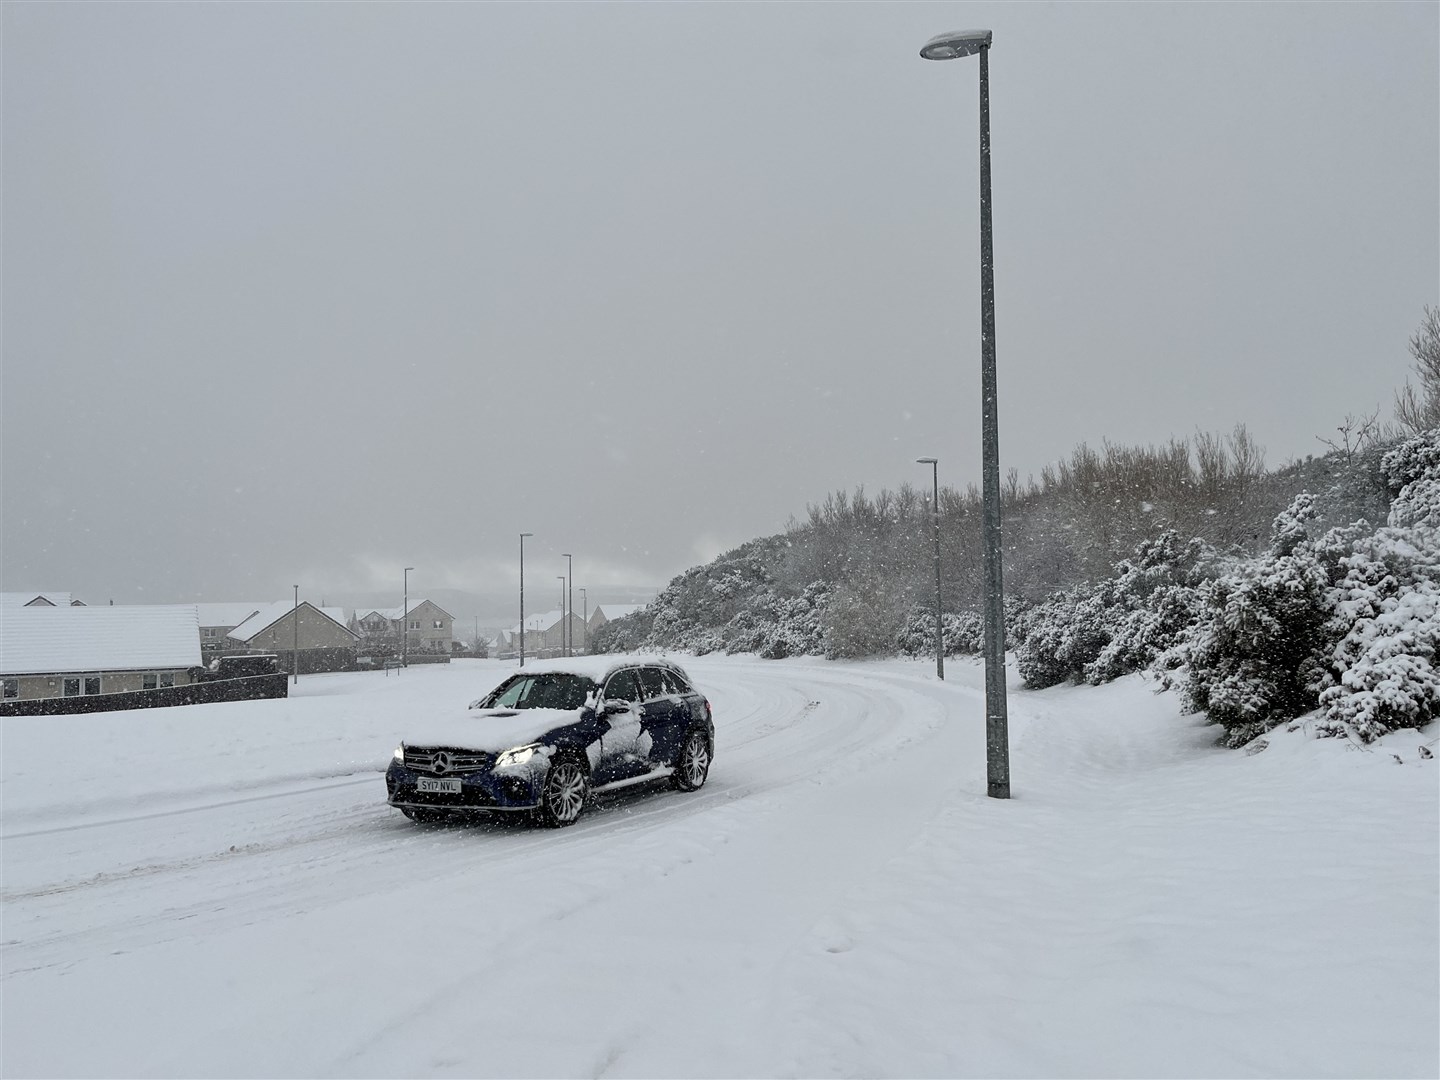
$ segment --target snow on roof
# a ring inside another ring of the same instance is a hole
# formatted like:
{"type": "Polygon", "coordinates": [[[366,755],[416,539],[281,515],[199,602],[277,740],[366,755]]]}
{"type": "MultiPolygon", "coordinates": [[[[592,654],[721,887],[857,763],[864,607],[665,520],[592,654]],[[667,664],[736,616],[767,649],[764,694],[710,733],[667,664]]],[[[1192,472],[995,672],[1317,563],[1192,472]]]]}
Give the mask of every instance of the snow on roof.
{"type": "MultiPolygon", "coordinates": [[[[400,605],[391,608],[379,609],[372,609],[366,614],[373,613],[378,614],[392,621],[399,621],[402,617],[402,609],[400,605]]],[[[412,613],[422,605],[433,602],[422,598],[410,602],[408,613],[412,613]]],[[[437,604],[433,605],[447,617],[454,618],[437,604]]],[[[356,615],[360,618],[367,617],[362,615],[356,615]]]]}
{"type": "Polygon", "coordinates": [[[648,605],[642,604],[607,604],[597,605],[592,614],[603,613],[607,620],[613,620],[642,610],[648,605]]]}
{"type": "Polygon", "coordinates": [[[234,602],[218,603],[197,603],[197,607],[201,627],[235,627],[243,623],[262,608],[269,605],[264,602],[234,602]]]}
{"type": "MultiPolygon", "coordinates": [[[[242,641],[247,641],[274,624],[296,609],[293,601],[284,601],[262,606],[260,610],[230,631],[227,637],[242,641]]],[[[303,600],[300,605],[323,614],[351,635],[344,617],[343,608],[335,607],[320,608],[303,600]]]]}
{"type": "Polygon", "coordinates": [[[9,675],[197,667],[201,662],[197,605],[127,605],[116,606],[0,607],[0,672],[9,675]]]}
{"type": "Polygon", "coordinates": [[[619,668],[643,665],[660,665],[684,670],[682,666],[669,658],[653,655],[633,655],[611,656],[600,655],[596,656],[562,658],[528,661],[519,673],[547,673],[556,672],[583,675],[600,683],[610,672],[619,668]]]}
{"type": "Polygon", "coordinates": [[[8,592],[0,593],[0,607],[49,606],[63,607],[71,605],[72,599],[70,592],[44,591],[32,592],[8,592]]]}
{"type": "MultiPolygon", "coordinates": [[[[526,633],[547,632],[561,622],[564,614],[561,609],[552,609],[547,612],[531,615],[527,614],[524,621],[524,628],[526,633]]],[[[509,632],[516,635],[520,633],[521,626],[518,622],[511,628],[509,632]]]]}

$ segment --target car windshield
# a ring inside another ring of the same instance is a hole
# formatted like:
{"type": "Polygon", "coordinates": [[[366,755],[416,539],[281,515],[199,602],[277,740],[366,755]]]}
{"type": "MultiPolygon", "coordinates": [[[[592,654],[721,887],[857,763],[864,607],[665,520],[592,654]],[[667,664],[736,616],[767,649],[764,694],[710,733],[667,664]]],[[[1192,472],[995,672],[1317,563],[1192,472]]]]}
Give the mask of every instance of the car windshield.
{"type": "Polygon", "coordinates": [[[541,673],[532,675],[518,675],[494,691],[484,702],[485,707],[527,709],[538,708],[571,710],[581,708],[589,696],[595,692],[597,684],[585,676],[556,673],[541,673]]]}

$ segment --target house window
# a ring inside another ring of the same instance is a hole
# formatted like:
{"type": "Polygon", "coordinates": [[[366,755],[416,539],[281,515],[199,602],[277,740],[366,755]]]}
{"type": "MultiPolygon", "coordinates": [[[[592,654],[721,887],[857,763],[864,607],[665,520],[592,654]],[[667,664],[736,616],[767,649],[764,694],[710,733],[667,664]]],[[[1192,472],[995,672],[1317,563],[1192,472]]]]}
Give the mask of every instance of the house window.
{"type": "Polygon", "coordinates": [[[142,690],[153,690],[157,688],[157,675],[154,673],[144,673],[142,677],[142,690]]]}
{"type": "Polygon", "coordinates": [[[175,677],[173,672],[160,673],[159,679],[159,683],[162,688],[167,687],[173,687],[175,684],[175,677]]]}
{"type": "Polygon", "coordinates": [[[216,636],[218,629],[211,627],[209,628],[202,628],[202,636],[208,638],[212,638],[216,636]]]}
{"type": "Polygon", "coordinates": [[[79,678],[74,678],[68,677],[63,679],[62,693],[64,697],[76,696],[80,696],[81,690],[81,682],[79,678]]]}
{"type": "Polygon", "coordinates": [[[437,630],[444,630],[444,625],[443,620],[437,620],[439,619],[433,621],[432,625],[432,629],[437,630]]]}
{"type": "Polygon", "coordinates": [[[7,678],[3,680],[3,699],[10,699],[18,697],[18,679],[7,678]]]}
{"type": "Polygon", "coordinates": [[[420,620],[415,620],[410,623],[410,628],[414,630],[419,630],[421,626],[420,620]]]}
{"type": "Polygon", "coordinates": [[[101,679],[99,675],[88,675],[83,678],[85,695],[99,695],[101,692],[101,679]]]}

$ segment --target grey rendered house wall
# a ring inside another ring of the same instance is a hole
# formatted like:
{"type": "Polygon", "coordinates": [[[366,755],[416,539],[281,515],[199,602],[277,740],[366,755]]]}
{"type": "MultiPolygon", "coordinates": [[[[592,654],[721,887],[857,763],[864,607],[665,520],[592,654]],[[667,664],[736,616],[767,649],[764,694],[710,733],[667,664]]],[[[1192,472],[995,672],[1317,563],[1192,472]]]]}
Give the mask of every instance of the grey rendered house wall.
{"type": "Polygon", "coordinates": [[[410,650],[450,654],[453,637],[453,618],[432,602],[427,600],[417,606],[409,613],[408,646],[410,650]]]}

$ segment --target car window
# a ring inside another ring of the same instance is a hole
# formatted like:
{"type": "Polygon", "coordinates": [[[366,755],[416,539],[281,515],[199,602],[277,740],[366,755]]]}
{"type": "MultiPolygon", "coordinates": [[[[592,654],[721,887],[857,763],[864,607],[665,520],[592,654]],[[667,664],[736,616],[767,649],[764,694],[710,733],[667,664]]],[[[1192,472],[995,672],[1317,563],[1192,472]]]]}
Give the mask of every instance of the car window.
{"type": "Polygon", "coordinates": [[[666,684],[666,693],[679,695],[683,696],[692,693],[693,689],[678,671],[666,668],[660,669],[666,684]]]}
{"type": "Polygon", "coordinates": [[[674,692],[659,668],[647,667],[639,670],[639,680],[644,700],[651,700],[670,695],[674,692]]]}
{"type": "Polygon", "coordinates": [[[487,703],[487,707],[571,709],[581,708],[595,687],[589,678],[568,674],[539,674],[532,676],[517,676],[494,693],[487,703]]]}
{"type": "Polygon", "coordinates": [[[633,669],[627,669],[613,675],[607,684],[604,694],[605,699],[617,699],[632,702],[641,701],[640,690],[633,669]]]}

